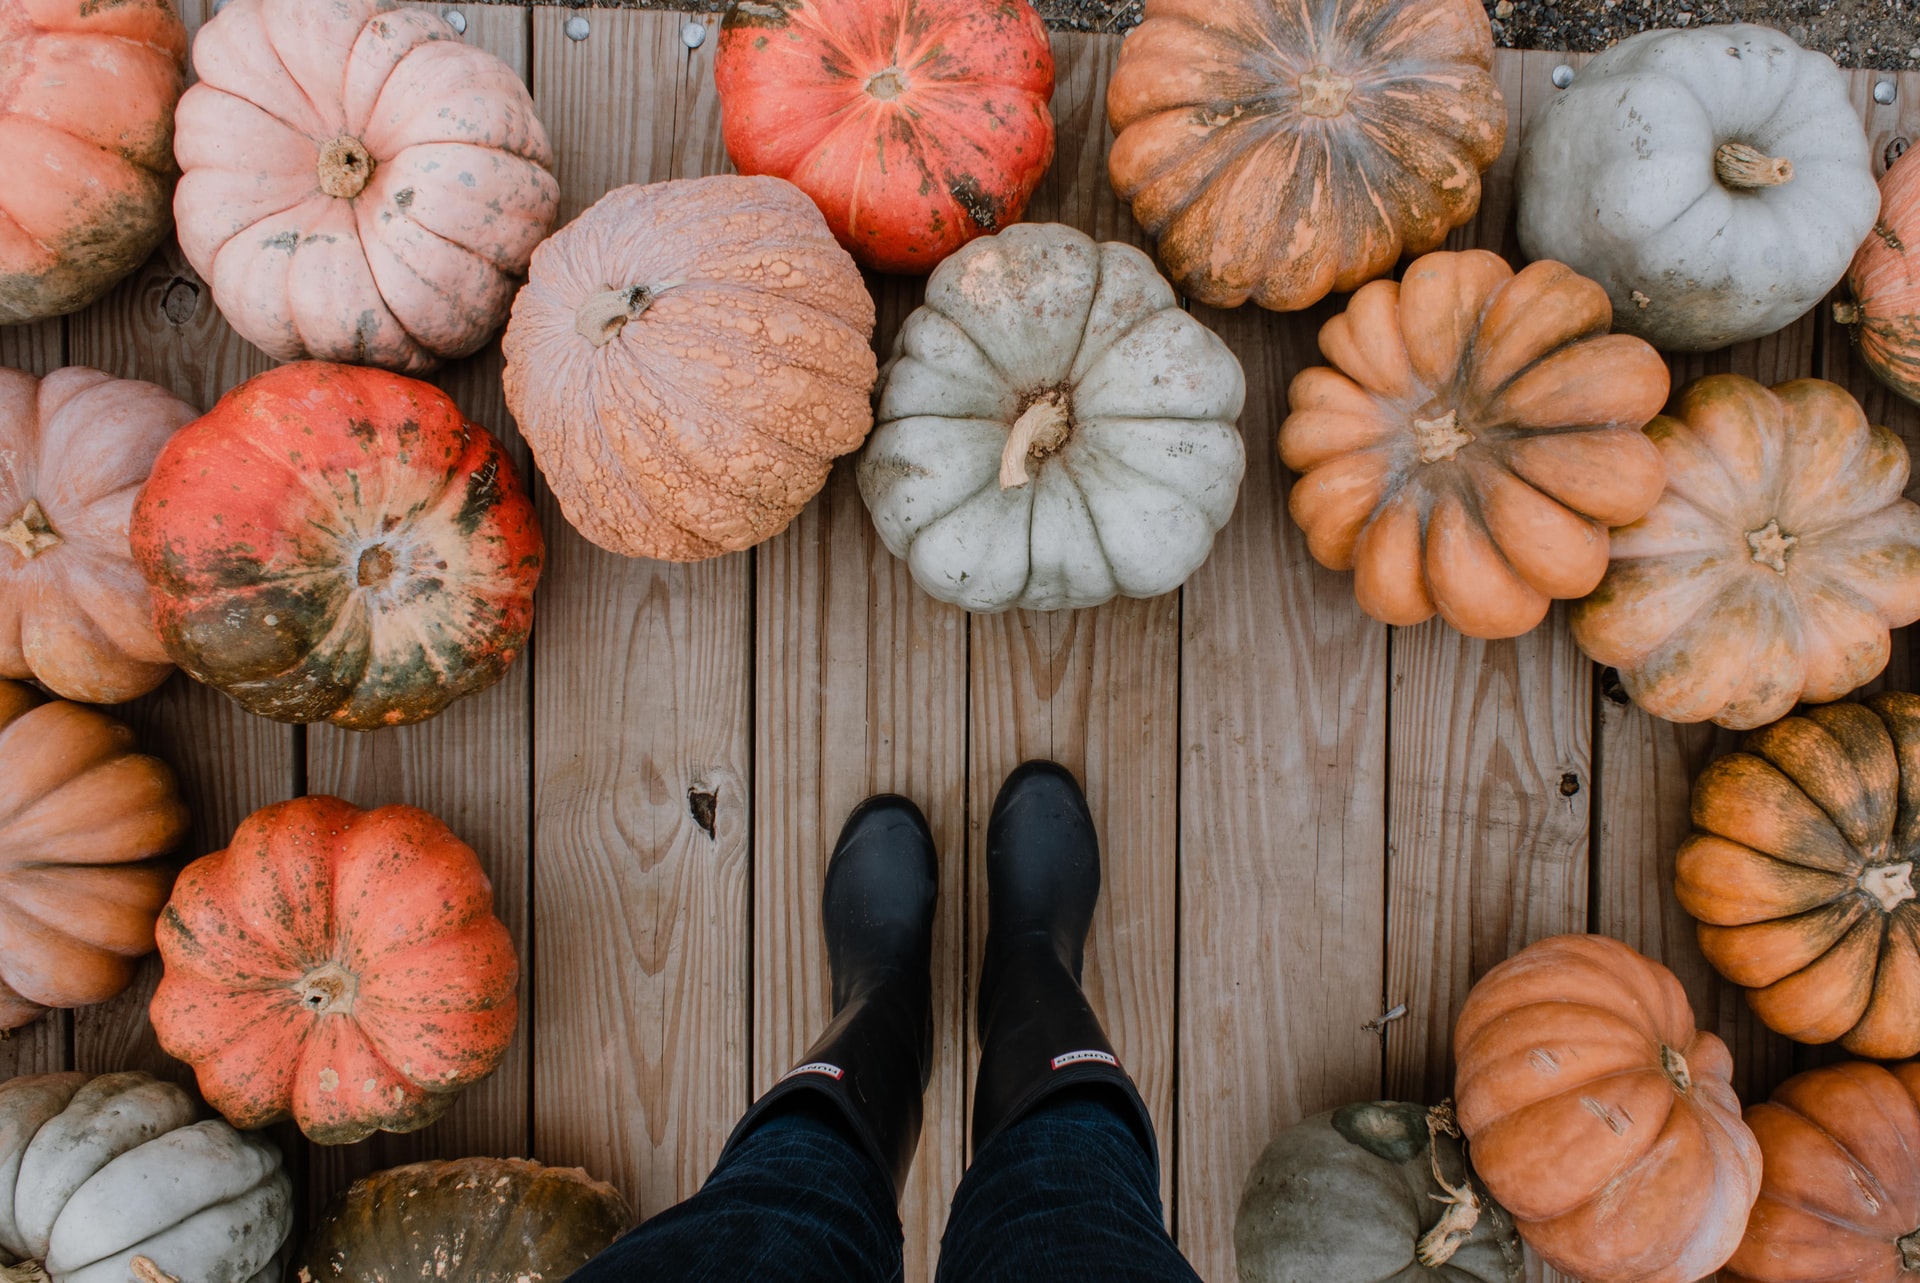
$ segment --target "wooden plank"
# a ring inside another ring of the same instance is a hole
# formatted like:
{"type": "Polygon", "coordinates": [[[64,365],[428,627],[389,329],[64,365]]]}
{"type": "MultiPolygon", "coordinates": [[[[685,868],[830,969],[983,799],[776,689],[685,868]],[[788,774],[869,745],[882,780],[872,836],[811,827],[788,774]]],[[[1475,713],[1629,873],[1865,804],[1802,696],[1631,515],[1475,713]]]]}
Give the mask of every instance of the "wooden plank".
{"type": "MultiPolygon", "coordinates": [[[[536,1155],[544,1161],[581,1166],[619,1185],[643,1215],[656,1212],[696,1190],[749,1097],[749,870],[752,602],[749,559],[738,555],[687,567],[624,559],[594,549],[570,530],[549,499],[542,510],[550,547],[540,643],[534,656],[536,843],[533,1051],[536,1155]]],[[[555,141],[567,218],[615,185],[705,173],[718,156],[718,110],[710,76],[681,43],[682,14],[541,8],[534,11],[533,82],[542,118],[555,141]],[[589,37],[572,41],[562,28],[575,15],[589,19],[589,37]]]]}

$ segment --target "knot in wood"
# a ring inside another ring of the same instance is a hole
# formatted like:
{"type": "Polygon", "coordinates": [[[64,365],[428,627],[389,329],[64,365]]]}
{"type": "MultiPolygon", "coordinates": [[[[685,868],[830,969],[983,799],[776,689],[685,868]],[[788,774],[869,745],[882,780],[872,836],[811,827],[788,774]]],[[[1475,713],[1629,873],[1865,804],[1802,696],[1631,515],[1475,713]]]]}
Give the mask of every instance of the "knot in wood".
{"type": "Polygon", "coordinates": [[[1859,880],[1860,889],[1874,900],[1884,912],[1891,913],[1900,905],[1920,897],[1912,882],[1913,865],[1911,861],[1896,864],[1872,866],[1865,870],[1859,880]]]}
{"type": "Polygon", "coordinates": [[[1750,191],[1784,185],[1794,178],[1794,166],[1789,159],[1772,157],[1756,148],[1740,142],[1725,142],[1718,147],[1715,154],[1715,174],[1723,185],[1734,190],[1750,191]]]}
{"type": "Polygon", "coordinates": [[[1451,409],[1446,415],[1436,419],[1413,419],[1413,426],[1421,462],[1429,464],[1452,459],[1459,451],[1474,440],[1473,435],[1459,427],[1459,412],[1451,409]]]}
{"type": "Polygon", "coordinates": [[[358,138],[344,134],[325,144],[320,153],[318,164],[319,187],[329,196],[344,199],[356,198],[371,181],[375,168],[375,161],[368,149],[358,138]]]}
{"type": "Polygon", "coordinates": [[[1029,481],[1028,460],[1048,457],[1062,447],[1072,432],[1073,422],[1064,391],[1056,390],[1041,396],[1029,405],[1012,427],[1002,454],[999,481],[1002,490],[1024,487],[1029,481]]]}
{"type": "Polygon", "coordinates": [[[1782,531],[1776,518],[1769,521],[1765,527],[1747,533],[1746,538],[1754,562],[1783,575],[1787,572],[1789,559],[1799,539],[1782,531]]]}
{"type": "Polygon", "coordinates": [[[1318,118],[1331,119],[1344,114],[1355,84],[1352,78],[1336,72],[1327,64],[1317,64],[1300,77],[1297,83],[1301,99],[1300,108],[1302,114],[1318,118]]]}
{"type": "Polygon", "coordinates": [[[30,499],[26,506],[4,529],[0,529],[0,543],[13,547],[24,560],[30,561],[42,553],[60,545],[63,541],[52,528],[37,500],[30,499]]]}

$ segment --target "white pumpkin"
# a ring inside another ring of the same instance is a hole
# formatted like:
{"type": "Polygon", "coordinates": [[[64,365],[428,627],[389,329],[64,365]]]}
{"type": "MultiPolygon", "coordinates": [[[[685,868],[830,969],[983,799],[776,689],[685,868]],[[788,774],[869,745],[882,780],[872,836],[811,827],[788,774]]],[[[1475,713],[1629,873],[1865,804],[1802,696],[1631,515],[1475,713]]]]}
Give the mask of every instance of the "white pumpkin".
{"type": "Polygon", "coordinates": [[[1065,225],[1019,224],[953,253],[930,277],[924,306],[908,317],[881,381],[876,428],[859,462],[859,485],[883,541],[930,595],[973,611],[1090,607],[1117,596],[1152,597],[1175,589],[1203,562],[1235,505],[1246,458],[1236,423],[1246,392],[1240,364],[1218,337],[1184,311],[1145,253],[1122,243],[1101,244],[1065,225]]]}
{"type": "Polygon", "coordinates": [[[91,1077],[81,1073],[26,1077],[0,1083],[0,1263],[0,1280],[106,1283],[172,1278],[184,1283],[277,1283],[292,1230],[292,1189],[277,1148],[263,1137],[241,1133],[219,1120],[195,1123],[196,1106],[184,1090],[140,1072],[91,1077]]]}
{"type": "Polygon", "coordinates": [[[1520,244],[1530,259],[1555,259],[1604,284],[1613,300],[1616,328],[1671,350],[1708,350],[1777,332],[1807,312],[1836,285],[1877,218],[1880,204],[1866,137],[1843,73],[1823,54],[1802,49],[1785,35],[1761,25],[1736,24],[1641,33],[1595,58],[1527,126],[1519,163],[1518,215],[1520,244]]]}

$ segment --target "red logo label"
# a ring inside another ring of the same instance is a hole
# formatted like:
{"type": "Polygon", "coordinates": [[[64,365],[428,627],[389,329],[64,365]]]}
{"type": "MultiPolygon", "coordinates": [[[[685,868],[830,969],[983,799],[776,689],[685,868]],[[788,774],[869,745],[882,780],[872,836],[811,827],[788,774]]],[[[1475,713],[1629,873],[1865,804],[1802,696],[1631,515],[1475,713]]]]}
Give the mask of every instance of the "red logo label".
{"type": "Polygon", "coordinates": [[[817,1074],[827,1076],[837,1081],[843,1078],[844,1072],[841,1067],[825,1062],[809,1062],[795,1067],[782,1076],[781,1081],[805,1074],[817,1074]]]}
{"type": "Polygon", "coordinates": [[[1098,1050],[1083,1050],[1063,1054],[1052,1058],[1051,1068],[1056,1071],[1072,1065],[1084,1063],[1099,1063],[1118,1067],[1117,1057],[1107,1052],[1098,1050]]]}

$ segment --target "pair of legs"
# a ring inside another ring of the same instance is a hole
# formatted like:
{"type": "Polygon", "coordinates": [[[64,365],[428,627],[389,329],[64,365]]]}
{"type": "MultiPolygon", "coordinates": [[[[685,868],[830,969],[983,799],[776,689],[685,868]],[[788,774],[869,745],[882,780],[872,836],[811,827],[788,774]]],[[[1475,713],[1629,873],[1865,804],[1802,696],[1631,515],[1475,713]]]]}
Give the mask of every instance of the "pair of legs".
{"type": "MultiPolygon", "coordinates": [[[[941,1283],[1007,1283],[1066,1279],[1199,1283],[1162,1227],[1157,1146],[1150,1117],[1080,988],[1083,954],[1100,885],[1098,844],[1085,800],[1070,772],[1037,761],[1017,769],[999,793],[988,832],[989,927],[976,1009],[982,1052],[974,1099],[973,1162],[954,1199],[938,1265],[941,1283]]],[[[888,1283],[903,1275],[898,1200],[919,1140],[923,1093],[932,1071],[931,947],[938,879],[933,839],[918,809],[901,797],[879,797],[862,804],[848,820],[829,865],[822,908],[833,986],[834,1019],[799,1064],[747,1112],[701,1191],[650,1220],[573,1276],[573,1283],[700,1283],[751,1279],[888,1283]]]]}

